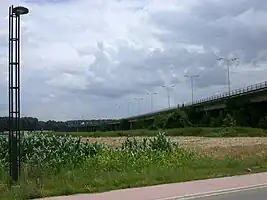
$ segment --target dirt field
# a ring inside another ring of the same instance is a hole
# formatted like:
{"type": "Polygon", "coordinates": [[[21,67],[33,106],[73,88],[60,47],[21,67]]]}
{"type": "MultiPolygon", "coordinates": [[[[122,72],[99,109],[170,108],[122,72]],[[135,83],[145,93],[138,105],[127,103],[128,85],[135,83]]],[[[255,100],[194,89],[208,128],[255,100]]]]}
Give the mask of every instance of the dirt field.
{"type": "MultiPolygon", "coordinates": [[[[231,156],[235,156],[239,157],[241,156],[256,155],[254,154],[261,155],[267,155],[267,138],[263,137],[255,137],[251,138],[247,137],[227,138],[217,138],[195,137],[171,137],[171,140],[178,143],[183,147],[187,148],[206,154],[210,154],[221,157],[226,155],[231,156]]],[[[83,139],[89,142],[100,142],[108,145],[112,147],[116,147],[120,146],[123,141],[125,141],[126,137],[104,137],[102,138],[85,138],[83,139]]],[[[137,139],[141,139],[144,137],[137,137],[137,139]]]]}

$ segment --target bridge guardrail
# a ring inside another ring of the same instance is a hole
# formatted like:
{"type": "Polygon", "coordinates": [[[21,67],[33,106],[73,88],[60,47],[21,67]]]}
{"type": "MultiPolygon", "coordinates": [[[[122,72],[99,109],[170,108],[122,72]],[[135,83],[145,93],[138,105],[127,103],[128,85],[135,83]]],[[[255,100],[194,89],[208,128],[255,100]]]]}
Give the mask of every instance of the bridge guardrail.
{"type": "Polygon", "coordinates": [[[204,98],[183,104],[179,104],[170,108],[166,108],[158,110],[159,111],[151,112],[135,116],[128,117],[125,119],[129,119],[141,116],[151,115],[170,110],[174,109],[178,107],[186,106],[186,107],[198,104],[200,104],[216,100],[219,100],[228,97],[232,97],[237,95],[242,94],[249,92],[255,91],[261,89],[267,88],[267,81],[266,81],[259,83],[247,86],[247,87],[236,89],[229,92],[225,92],[220,94],[215,95],[205,98],[204,98]]]}
{"type": "Polygon", "coordinates": [[[229,93],[230,92],[226,92],[219,94],[215,95],[205,98],[197,100],[196,101],[185,104],[185,106],[188,106],[196,104],[208,102],[210,101],[222,99],[222,98],[235,96],[239,94],[243,94],[249,92],[261,89],[267,88],[267,81],[259,83],[252,85],[250,85],[246,87],[233,90],[229,93]]]}

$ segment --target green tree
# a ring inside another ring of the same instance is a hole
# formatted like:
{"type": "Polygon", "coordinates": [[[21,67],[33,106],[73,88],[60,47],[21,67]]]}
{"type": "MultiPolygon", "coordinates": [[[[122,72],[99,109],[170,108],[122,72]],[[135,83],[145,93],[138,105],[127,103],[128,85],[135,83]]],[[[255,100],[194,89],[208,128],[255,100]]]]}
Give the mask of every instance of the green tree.
{"type": "Polygon", "coordinates": [[[141,120],[137,120],[135,123],[134,122],[133,129],[140,129],[147,128],[146,125],[145,121],[143,119],[139,119],[141,120]]]}
{"type": "Polygon", "coordinates": [[[202,118],[201,123],[200,121],[201,126],[209,126],[211,122],[211,117],[210,113],[205,113],[202,118]]]}
{"type": "Polygon", "coordinates": [[[149,128],[154,129],[160,129],[164,128],[165,117],[166,119],[165,115],[159,115],[161,114],[157,115],[156,114],[152,127],[149,128]]]}
{"type": "Polygon", "coordinates": [[[227,114],[225,118],[223,120],[223,126],[226,127],[232,127],[236,125],[236,122],[234,118],[229,114],[227,114]]]}
{"type": "Polygon", "coordinates": [[[210,122],[210,126],[213,127],[221,127],[223,124],[223,118],[224,120],[223,114],[221,111],[218,117],[211,117],[210,122]]]}
{"type": "Polygon", "coordinates": [[[130,124],[129,120],[123,119],[120,121],[119,129],[122,130],[129,130],[130,128],[130,124]]]}
{"type": "Polygon", "coordinates": [[[258,124],[259,128],[267,129],[267,116],[266,116],[264,117],[263,117],[260,119],[258,124]]]}
{"type": "Polygon", "coordinates": [[[166,116],[166,118],[164,122],[164,129],[173,128],[181,128],[185,127],[192,126],[192,124],[189,119],[185,111],[176,109],[178,110],[174,111],[166,116]]]}

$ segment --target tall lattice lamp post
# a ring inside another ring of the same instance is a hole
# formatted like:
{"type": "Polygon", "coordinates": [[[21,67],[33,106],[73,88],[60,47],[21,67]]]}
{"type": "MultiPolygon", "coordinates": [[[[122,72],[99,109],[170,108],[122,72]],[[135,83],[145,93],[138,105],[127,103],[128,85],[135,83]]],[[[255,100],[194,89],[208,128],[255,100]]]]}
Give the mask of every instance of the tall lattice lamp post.
{"type": "Polygon", "coordinates": [[[10,173],[11,179],[13,184],[17,182],[19,178],[20,168],[20,16],[24,15],[29,13],[29,9],[25,7],[20,6],[14,7],[13,5],[9,7],[9,85],[9,139],[9,159],[10,173]]]}

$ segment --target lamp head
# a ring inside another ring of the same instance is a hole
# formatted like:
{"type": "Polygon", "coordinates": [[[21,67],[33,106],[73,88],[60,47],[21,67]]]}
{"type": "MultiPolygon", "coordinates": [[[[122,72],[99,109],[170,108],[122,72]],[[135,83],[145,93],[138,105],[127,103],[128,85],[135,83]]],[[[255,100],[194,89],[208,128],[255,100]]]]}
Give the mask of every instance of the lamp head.
{"type": "Polygon", "coordinates": [[[15,13],[17,15],[25,15],[29,13],[29,9],[25,7],[21,6],[18,6],[13,8],[13,13],[15,13]]]}
{"type": "Polygon", "coordinates": [[[240,59],[236,57],[231,59],[234,61],[240,59]]]}

